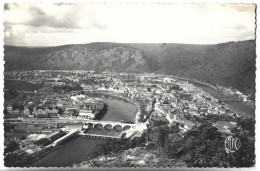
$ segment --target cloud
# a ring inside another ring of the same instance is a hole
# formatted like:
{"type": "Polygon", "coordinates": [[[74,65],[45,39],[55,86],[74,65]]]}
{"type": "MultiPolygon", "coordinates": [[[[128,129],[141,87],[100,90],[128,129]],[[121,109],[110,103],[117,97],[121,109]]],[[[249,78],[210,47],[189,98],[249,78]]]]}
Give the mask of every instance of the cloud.
{"type": "Polygon", "coordinates": [[[223,5],[227,7],[227,8],[231,8],[239,12],[244,12],[248,13],[249,12],[254,13],[254,12],[256,8],[256,4],[252,4],[254,3],[250,4],[233,4],[223,5]]]}
{"type": "Polygon", "coordinates": [[[46,13],[41,9],[37,7],[30,7],[29,9],[32,14],[35,15],[39,16],[40,15],[46,15],[46,13]]]}
{"type": "Polygon", "coordinates": [[[40,5],[40,4],[35,5],[29,4],[30,5],[24,4],[17,6],[14,4],[10,4],[11,8],[9,10],[5,10],[5,24],[19,25],[19,24],[38,27],[43,27],[66,28],[91,28],[91,27],[99,29],[104,29],[107,27],[100,22],[98,18],[95,17],[95,13],[84,9],[78,4],[44,4],[40,5]],[[83,24],[82,24],[81,20],[89,20],[83,24]],[[23,16],[18,21],[17,16],[23,16]]]}
{"type": "Polygon", "coordinates": [[[10,9],[8,5],[9,4],[4,4],[4,10],[10,10],[10,9]]]}
{"type": "Polygon", "coordinates": [[[11,4],[6,5],[4,13],[5,44],[16,45],[34,45],[45,46],[67,44],[77,43],[100,42],[153,43],[178,43],[201,44],[210,44],[234,41],[246,40],[255,38],[255,6],[251,4],[240,4],[237,6],[234,4],[165,4],[158,5],[132,4],[50,4],[11,4]]]}

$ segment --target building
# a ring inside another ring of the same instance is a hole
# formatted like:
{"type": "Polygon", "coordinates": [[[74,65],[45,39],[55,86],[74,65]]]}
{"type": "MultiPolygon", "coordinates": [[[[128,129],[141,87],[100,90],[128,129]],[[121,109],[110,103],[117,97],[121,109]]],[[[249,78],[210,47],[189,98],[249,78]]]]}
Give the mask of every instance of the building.
{"type": "Polygon", "coordinates": [[[65,108],[65,113],[64,111],[65,114],[70,115],[77,116],[79,112],[79,108],[77,107],[69,107],[65,108]]]}
{"type": "Polygon", "coordinates": [[[36,111],[36,115],[41,114],[47,114],[48,113],[47,110],[39,109],[36,111]]]}
{"type": "Polygon", "coordinates": [[[13,112],[13,114],[20,114],[20,110],[18,109],[14,109],[13,112]]]}
{"type": "Polygon", "coordinates": [[[8,105],[7,108],[7,112],[10,114],[14,113],[13,112],[13,107],[10,105],[8,105]]]}
{"type": "Polygon", "coordinates": [[[229,134],[233,132],[231,131],[239,126],[236,125],[238,124],[234,122],[220,121],[216,121],[218,122],[211,124],[215,127],[218,128],[219,133],[220,132],[229,133],[229,134]]]}
{"type": "Polygon", "coordinates": [[[188,113],[191,115],[200,116],[200,115],[197,110],[192,109],[188,109],[188,113]]]}
{"type": "Polygon", "coordinates": [[[214,109],[208,109],[208,113],[211,114],[219,114],[218,110],[214,109]]]}
{"type": "Polygon", "coordinates": [[[26,115],[30,115],[30,110],[26,107],[24,107],[24,114],[26,115]]]}
{"type": "Polygon", "coordinates": [[[83,109],[84,110],[79,110],[79,116],[83,118],[91,119],[95,119],[95,114],[91,111],[93,110],[89,110],[83,109]]]}
{"type": "Polygon", "coordinates": [[[176,114],[175,116],[174,114],[173,121],[179,124],[179,128],[184,130],[185,132],[192,129],[195,125],[196,127],[196,123],[193,122],[189,120],[186,120],[183,115],[184,114],[176,114]]]}
{"type": "Polygon", "coordinates": [[[76,124],[68,124],[66,125],[66,129],[67,131],[80,130],[83,128],[83,124],[82,123],[78,123],[76,124]]]}
{"type": "Polygon", "coordinates": [[[58,110],[56,109],[48,109],[45,111],[49,114],[57,114],[58,112],[58,110]]]}

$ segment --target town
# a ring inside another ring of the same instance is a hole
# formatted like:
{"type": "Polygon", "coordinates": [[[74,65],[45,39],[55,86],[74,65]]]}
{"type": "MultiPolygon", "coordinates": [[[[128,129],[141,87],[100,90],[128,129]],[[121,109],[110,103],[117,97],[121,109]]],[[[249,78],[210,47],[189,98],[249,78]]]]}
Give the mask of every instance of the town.
{"type": "MultiPolygon", "coordinates": [[[[32,70],[34,71],[12,72],[5,72],[5,90],[4,113],[5,139],[4,143],[5,147],[5,161],[11,165],[20,166],[22,162],[26,162],[42,155],[53,149],[54,145],[76,134],[78,128],[86,132],[90,127],[91,120],[100,120],[106,112],[107,106],[100,98],[91,96],[94,93],[101,93],[121,97],[134,104],[138,109],[135,118],[134,126],[127,129],[122,126],[120,130],[116,126],[111,128],[121,131],[127,135],[136,136],[137,132],[142,132],[145,124],[145,128],[153,126],[167,124],[169,127],[178,126],[178,134],[183,137],[186,132],[200,126],[205,122],[209,122],[213,126],[217,128],[220,133],[227,135],[232,135],[234,130],[242,129],[236,122],[237,118],[244,117],[244,114],[234,112],[223,100],[219,99],[204,91],[199,87],[194,85],[187,80],[168,76],[153,74],[121,73],[111,72],[52,70],[32,70]],[[82,122],[90,120],[89,124],[86,125],[82,122]]],[[[232,98],[241,103],[246,100],[244,94],[231,92],[232,98]]]]}

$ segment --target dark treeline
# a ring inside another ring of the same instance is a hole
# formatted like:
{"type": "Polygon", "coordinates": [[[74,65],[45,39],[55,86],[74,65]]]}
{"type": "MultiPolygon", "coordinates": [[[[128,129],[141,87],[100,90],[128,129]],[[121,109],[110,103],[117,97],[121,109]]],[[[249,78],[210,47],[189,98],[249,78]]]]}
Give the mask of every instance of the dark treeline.
{"type": "MultiPolygon", "coordinates": [[[[183,137],[178,134],[179,130],[178,124],[174,126],[169,127],[163,123],[158,123],[152,127],[149,127],[147,131],[143,133],[141,137],[129,138],[122,138],[118,140],[110,140],[103,144],[97,146],[97,149],[86,159],[89,160],[102,155],[107,155],[116,154],[118,155],[126,150],[137,147],[143,147],[148,151],[152,151],[157,150],[161,153],[161,157],[165,157],[169,159],[181,160],[185,162],[188,167],[251,167],[255,165],[255,143],[254,139],[248,138],[248,134],[254,135],[254,126],[255,122],[254,119],[238,119],[238,125],[242,127],[243,131],[236,129],[234,137],[239,137],[241,144],[240,149],[233,153],[226,153],[224,143],[226,136],[221,133],[214,127],[211,124],[205,123],[200,126],[189,131],[183,137]]],[[[95,167],[102,167],[99,162],[94,162],[91,164],[95,167]]]]}
{"type": "Polygon", "coordinates": [[[5,46],[4,54],[5,62],[5,71],[20,70],[59,69],[67,69],[74,70],[78,69],[87,70],[103,71],[107,70],[119,72],[135,72],[139,73],[146,72],[153,72],[162,74],[166,74],[195,79],[207,82],[213,84],[218,84],[227,87],[233,87],[247,94],[255,94],[255,58],[256,60],[255,40],[248,41],[223,43],[214,45],[191,45],[166,43],[160,44],[126,44],[104,43],[93,43],[81,45],[63,46],[56,48],[51,47],[42,49],[40,54],[35,48],[28,48],[5,46]]]}

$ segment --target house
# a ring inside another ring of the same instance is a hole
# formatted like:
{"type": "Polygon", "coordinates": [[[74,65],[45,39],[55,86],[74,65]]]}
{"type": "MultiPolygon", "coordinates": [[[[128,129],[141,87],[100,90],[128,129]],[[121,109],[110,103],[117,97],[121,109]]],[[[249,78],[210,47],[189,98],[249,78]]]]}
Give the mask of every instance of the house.
{"type": "Polygon", "coordinates": [[[23,108],[25,109],[20,110],[20,114],[26,115],[30,115],[30,112],[28,108],[26,107],[23,108]]]}
{"type": "Polygon", "coordinates": [[[58,114],[59,111],[56,109],[52,109],[52,113],[54,114],[58,114]]]}
{"type": "Polygon", "coordinates": [[[185,119],[183,114],[175,114],[173,118],[173,120],[174,122],[179,124],[179,128],[182,129],[186,130],[184,131],[191,130],[195,125],[196,127],[196,123],[192,122],[193,121],[187,120],[185,119]]]}
{"type": "Polygon", "coordinates": [[[6,109],[8,110],[6,111],[10,114],[13,113],[13,107],[10,105],[8,105],[6,109]]]}
{"type": "Polygon", "coordinates": [[[200,116],[200,115],[197,110],[192,109],[188,109],[190,110],[187,110],[190,115],[200,116]]]}
{"type": "Polygon", "coordinates": [[[149,112],[152,111],[152,106],[151,105],[147,105],[146,110],[147,111],[149,112]]]}
{"type": "Polygon", "coordinates": [[[63,113],[70,115],[77,115],[78,113],[79,107],[69,107],[71,106],[65,108],[65,112],[63,113]]]}
{"type": "Polygon", "coordinates": [[[33,108],[33,110],[32,114],[36,114],[37,110],[34,106],[33,108]]]}
{"type": "Polygon", "coordinates": [[[226,113],[224,109],[220,109],[219,112],[219,114],[225,114],[226,113]]]}
{"type": "Polygon", "coordinates": [[[57,114],[58,112],[58,110],[56,109],[46,109],[47,114],[57,114]]]}
{"type": "Polygon", "coordinates": [[[13,112],[13,114],[20,114],[20,110],[18,109],[14,109],[13,112]]]}
{"type": "Polygon", "coordinates": [[[169,103],[165,101],[161,104],[165,109],[170,110],[171,110],[171,104],[169,104],[169,103]]]}
{"type": "Polygon", "coordinates": [[[47,114],[51,113],[52,110],[50,109],[46,109],[47,114]]]}
{"type": "Polygon", "coordinates": [[[218,121],[217,122],[212,124],[214,127],[218,128],[219,133],[220,132],[229,133],[229,134],[232,133],[232,129],[234,129],[238,127],[236,122],[219,121],[218,121]]]}
{"type": "Polygon", "coordinates": [[[208,109],[208,113],[211,114],[219,114],[218,110],[214,109],[208,109]]]}
{"type": "Polygon", "coordinates": [[[47,114],[47,110],[39,109],[36,111],[36,114],[47,114]]]}
{"type": "Polygon", "coordinates": [[[94,119],[95,118],[95,114],[92,113],[92,110],[88,110],[84,109],[83,110],[79,110],[79,116],[83,118],[94,119]]]}

